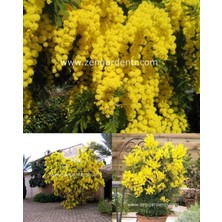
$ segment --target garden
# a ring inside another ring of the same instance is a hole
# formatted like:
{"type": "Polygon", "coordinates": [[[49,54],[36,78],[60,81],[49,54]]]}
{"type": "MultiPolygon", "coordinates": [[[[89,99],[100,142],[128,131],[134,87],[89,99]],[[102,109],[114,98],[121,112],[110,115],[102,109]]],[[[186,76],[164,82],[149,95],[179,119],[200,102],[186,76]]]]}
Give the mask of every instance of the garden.
{"type": "MultiPolygon", "coordinates": [[[[92,221],[135,222],[200,222],[200,134],[195,133],[189,134],[110,134],[102,133],[102,143],[94,142],[90,142],[87,146],[79,145],[53,151],[54,152],[46,151],[44,156],[29,163],[29,158],[23,157],[23,182],[24,213],[25,221],[29,221],[30,217],[29,213],[47,215],[50,217],[66,215],[68,217],[67,222],[74,221],[87,221],[90,216],[92,221]],[[111,164],[106,162],[108,157],[112,157],[111,164]]],[[[39,222],[48,220],[43,216],[37,221],[39,222]]]]}
{"type": "Polygon", "coordinates": [[[199,144],[199,134],[185,134],[173,135],[159,134],[155,135],[128,134],[124,135],[120,134],[113,135],[113,200],[113,208],[112,221],[119,222],[123,221],[142,222],[200,222],[200,161],[198,144],[199,144]],[[180,142],[185,140],[184,144],[180,142]]]}
{"type": "Polygon", "coordinates": [[[86,0],[24,0],[23,17],[23,129],[24,133],[94,133],[98,132],[117,133],[199,133],[200,59],[199,43],[200,39],[199,17],[200,7],[199,0],[100,0],[93,1],[86,0]]]}
{"type": "Polygon", "coordinates": [[[57,150],[53,152],[47,151],[44,156],[31,162],[29,161],[30,157],[23,156],[23,183],[24,215],[24,221],[30,221],[31,216],[37,218],[39,222],[59,220],[58,218],[64,221],[88,221],[88,217],[92,217],[92,221],[110,222],[111,218],[112,208],[111,202],[112,196],[112,171],[111,173],[112,166],[110,163],[106,163],[108,157],[112,156],[111,134],[102,134],[101,136],[103,140],[100,143],[96,142],[90,142],[87,146],[79,145],[57,150]],[[43,215],[40,217],[37,215],[43,215]]]}

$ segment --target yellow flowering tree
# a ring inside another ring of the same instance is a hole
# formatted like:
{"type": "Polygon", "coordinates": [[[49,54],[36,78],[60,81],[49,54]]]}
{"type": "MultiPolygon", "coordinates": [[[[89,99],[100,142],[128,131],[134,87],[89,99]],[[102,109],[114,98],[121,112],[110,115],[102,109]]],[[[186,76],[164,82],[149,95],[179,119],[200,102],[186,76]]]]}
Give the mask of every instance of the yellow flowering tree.
{"type": "Polygon", "coordinates": [[[141,132],[154,133],[179,133],[189,131],[190,121],[188,114],[192,99],[199,91],[199,0],[99,0],[94,1],[88,0],[24,0],[24,71],[23,75],[24,101],[24,125],[25,132],[108,132],[137,133],[141,132]],[[48,104],[53,102],[48,97],[56,101],[56,109],[51,108],[48,104]]]}
{"type": "Polygon", "coordinates": [[[92,193],[98,190],[100,186],[104,186],[104,181],[102,177],[102,174],[99,169],[103,166],[103,162],[98,162],[92,150],[87,148],[83,151],[79,150],[78,156],[71,158],[65,158],[63,153],[58,152],[52,153],[49,157],[45,157],[45,173],[43,177],[46,183],[52,183],[54,188],[54,194],[62,196],[66,199],[62,202],[65,208],[69,209],[74,207],[81,202],[87,198],[87,193],[91,192],[92,193]]]}
{"type": "Polygon", "coordinates": [[[172,143],[168,142],[161,146],[159,145],[158,141],[155,140],[153,135],[148,135],[144,140],[144,147],[139,146],[135,146],[131,152],[125,157],[124,162],[126,165],[126,169],[123,174],[122,184],[131,191],[133,199],[133,203],[138,205],[138,211],[140,215],[149,216],[163,216],[168,214],[168,205],[174,200],[175,196],[179,192],[179,188],[183,185],[185,177],[184,176],[185,172],[184,161],[186,154],[186,148],[181,144],[174,146],[172,143]]]}

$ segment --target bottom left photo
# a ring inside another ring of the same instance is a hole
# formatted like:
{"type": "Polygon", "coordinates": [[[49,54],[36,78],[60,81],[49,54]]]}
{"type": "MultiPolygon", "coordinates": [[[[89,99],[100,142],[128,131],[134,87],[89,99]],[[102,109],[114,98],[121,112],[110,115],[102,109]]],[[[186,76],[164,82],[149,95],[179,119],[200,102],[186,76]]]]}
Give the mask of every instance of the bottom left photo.
{"type": "Polygon", "coordinates": [[[88,221],[93,222],[110,222],[112,213],[112,138],[112,134],[72,134],[64,138],[64,144],[61,138],[57,142],[58,137],[52,140],[43,142],[44,140],[37,144],[32,148],[25,149],[23,153],[23,222],[54,222],[58,221],[71,222],[71,221],[80,222],[88,221]]]}

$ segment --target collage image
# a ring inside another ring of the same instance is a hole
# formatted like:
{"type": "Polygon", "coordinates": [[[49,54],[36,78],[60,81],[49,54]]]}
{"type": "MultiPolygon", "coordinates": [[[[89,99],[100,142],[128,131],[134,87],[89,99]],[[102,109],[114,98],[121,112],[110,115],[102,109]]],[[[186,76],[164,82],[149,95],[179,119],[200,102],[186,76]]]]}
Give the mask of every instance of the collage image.
{"type": "Polygon", "coordinates": [[[27,0],[23,0],[23,133],[28,139],[23,150],[23,222],[176,222],[200,222],[200,0],[27,0]],[[30,140],[33,135],[36,141],[30,140]]]}

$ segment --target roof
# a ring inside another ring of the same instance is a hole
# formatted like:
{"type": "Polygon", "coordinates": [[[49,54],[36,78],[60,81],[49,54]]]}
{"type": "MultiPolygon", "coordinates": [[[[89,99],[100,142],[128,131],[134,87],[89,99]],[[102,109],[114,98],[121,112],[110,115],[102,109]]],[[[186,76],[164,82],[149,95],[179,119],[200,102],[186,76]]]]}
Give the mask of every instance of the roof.
{"type": "Polygon", "coordinates": [[[62,152],[63,152],[65,157],[68,158],[73,157],[73,156],[78,154],[78,149],[80,148],[81,150],[84,146],[83,144],[80,144],[66,148],[58,150],[62,152]]]}
{"type": "Polygon", "coordinates": [[[79,144],[69,147],[61,149],[59,149],[53,152],[50,152],[49,150],[45,152],[45,155],[40,158],[37,159],[33,161],[30,162],[33,163],[34,163],[38,161],[47,156],[51,155],[52,153],[59,152],[63,152],[65,157],[68,158],[78,154],[78,149],[81,148],[81,149],[85,146],[82,144],[79,144]]]}
{"type": "Polygon", "coordinates": [[[111,173],[112,169],[112,164],[106,164],[108,165],[104,165],[101,169],[102,172],[106,172],[110,171],[111,173]]]}

